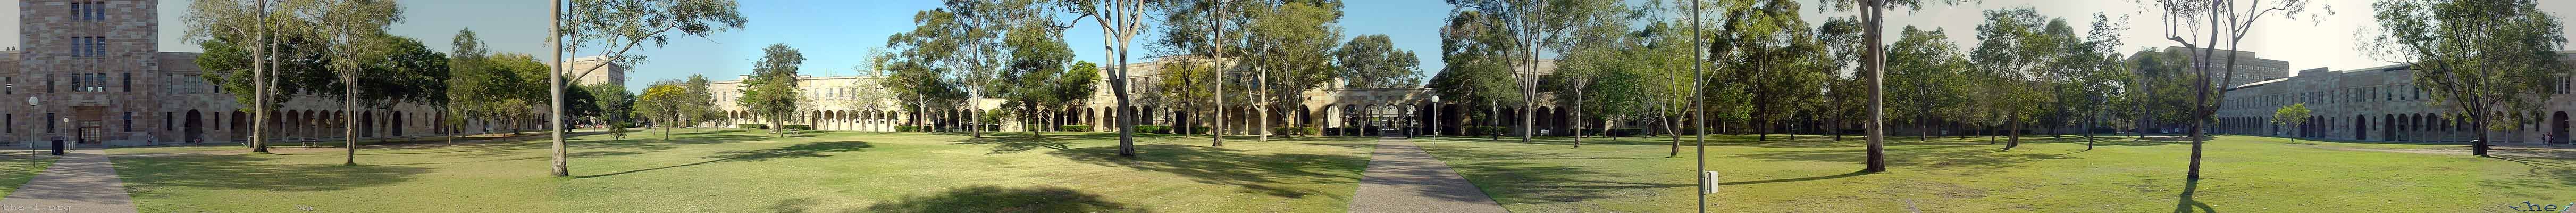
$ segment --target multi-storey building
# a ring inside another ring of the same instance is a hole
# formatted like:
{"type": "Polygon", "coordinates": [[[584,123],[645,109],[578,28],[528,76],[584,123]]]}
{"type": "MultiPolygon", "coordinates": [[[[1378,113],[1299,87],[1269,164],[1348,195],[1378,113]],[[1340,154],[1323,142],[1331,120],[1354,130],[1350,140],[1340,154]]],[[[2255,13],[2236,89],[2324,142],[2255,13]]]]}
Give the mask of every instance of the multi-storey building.
{"type": "MultiPolygon", "coordinates": [[[[2243,51],[2216,50],[2209,53],[2221,58],[2205,63],[2196,63],[2186,66],[2205,66],[2215,70],[2227,68],[2226,57],[2234,57],[2236,67],[2227,80],[2223,82],[2213,78],[2214,86],[2229,86],[2285,78],[2289,75],[2288,65],[2286,61],[2261,58],[2255,52],[2243,51]]],[[[2181,47],[2166,47],[2160,52],[2140,52],[2130,56],[2129,60],[2135,60],[2142,56],[2150,54],[2167,54],[2178,51],[2189,51],[2178,55],[2188,58],[2200,53],[2200,49],[2181,47]]]]}
{"type": "Polygon", "coordinates": [[[571,59],[571,65],[569,69],[561,72],[575,79],[572,81],[584,85],[625,85],[625,75],[629,68],[622,64],[613,63],[600,56],[582,57],[571,59]]]}
{"type": "MultiPolygon", "coordinates": [[[[158,51],[158,0],[21,0],[17,2],[20,49],[0,52],[0,100],[8,107],[0,107],[0,146],[24,146],[50,140],[78,141],[82,144],[123,146],[246,140],[252,118],[243,104],[205,78],[206,73],[194,64],[197,53],[158,51]]],[[[313,97],[295,97],[278,109],[269,121],[277,140],[293,140],[343,137],[342,127],[349,122],[339,101],[313,97]]],[[[433,126],[439,110],[416,104],[355,110],[360,138],[427,136],[441,129],[433,126]]]]}
{"type": "MultiPolygon", "coordinates": [[[[2576,110],[2576,96],[2570,94],[2569,82],[2576,79],[2552,79],[2553,87],[2537,111],[2497,114],[2527,118],[2506,130],[2478,130],[2458,116],[2446,116],[2452,109],[2431,99],[2427,90],[2413,82],[2414,71],[2404,64],[2340,71],[2327,71],[2323,68],[2305,70],[2295,77],[2243,84],[2229,89],[2219,112],[2219,131],[2234,134],[2353,140],[2458,142],[2473,140],[2482,132],[2498,143],[2535,143],[2554,137],[2548,143],[2567,144],[2569,119],[2567,111],[2576,110]],[[2272,119],[2276,108],[2302,103],[2311,110],[2311,115],[2300,125],[2280,125],[2272,119]]],[[[2576,64],[2576,51],[2560,51],[2562,62],[2576,64]]]]}

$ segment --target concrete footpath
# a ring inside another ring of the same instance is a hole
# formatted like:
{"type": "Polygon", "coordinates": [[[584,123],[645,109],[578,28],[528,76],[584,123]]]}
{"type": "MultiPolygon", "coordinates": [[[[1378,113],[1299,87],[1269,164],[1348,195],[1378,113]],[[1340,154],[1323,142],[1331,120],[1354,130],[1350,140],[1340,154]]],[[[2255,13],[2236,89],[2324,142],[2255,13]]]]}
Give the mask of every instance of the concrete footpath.
{"type": "Polygon", "coordinates": [[[47,169],[5,197],[0,197],[0,212],[126,213],[137,212],[118,175],[110,164],[108,156],[100,149],[71,149],[47,169]]]}
{"type": "Polygon", "coordinates": [[[1441,161],[1426,153],[1411,141],[1403,138],[1381,138],[1378,143],[1348,211],[1356,213],[1401,213],[1424,212],[1457,213],[1504,213],[1508,211],[1441,161]]]}

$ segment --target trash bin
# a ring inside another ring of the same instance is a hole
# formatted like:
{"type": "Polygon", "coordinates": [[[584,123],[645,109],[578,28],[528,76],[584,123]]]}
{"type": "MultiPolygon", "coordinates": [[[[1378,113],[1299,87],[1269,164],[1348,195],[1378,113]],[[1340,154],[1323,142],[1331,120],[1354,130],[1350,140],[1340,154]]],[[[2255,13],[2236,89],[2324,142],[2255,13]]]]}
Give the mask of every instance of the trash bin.
{"type": "Polygon", "coordinates": [[[50,155],[63,155],[65,150],[65,141],[61,140],[51,140],[51,150],[50,155]]]}

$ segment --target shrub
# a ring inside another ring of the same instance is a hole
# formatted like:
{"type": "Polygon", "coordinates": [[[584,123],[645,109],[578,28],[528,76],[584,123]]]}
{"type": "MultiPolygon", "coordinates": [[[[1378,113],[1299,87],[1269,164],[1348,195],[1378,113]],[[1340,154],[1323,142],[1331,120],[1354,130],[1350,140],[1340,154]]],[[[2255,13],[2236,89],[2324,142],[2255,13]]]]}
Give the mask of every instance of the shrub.
{"type": "Polygon", "coordinates": [[[735,128],[748,129],[769,129],[768,125],[764,124],[737,124],[735,128]]]}
{"type": "Polygon", "coordinates": [[[1277,134],[1281,134],[1291,136],[1312,136],[1317,135],[1321,132],[1318,128],[1306,127],[1276,127],[1271,131],[1277,134]]]}
{"type": "Polygon", "coordinates": [[[1608,136],[1617,137],[1633,137],[1641,135],[1646,131],[1644,129],[1634,128],[1622,128],[1620,129],[1610,129],[1608,136]]]}
{"type": "Polygon", "coordinates": [[[1057,127],[1058,131],[1093,131],[1091,126],[1087,125],[1063,125],[1057,127]]]}
{"type": "Polygon", "coordinates": [[[1155,125],[1138,125],[1134,126],[1135,132],[1139,132],[1159,134],[1172,134],[1169,127],[1165,126],[1155,125]]]}
{"type": "Polygon", "coordinates": [[[1466,132],[1470,135],[1498,135],[1503,134],[1509,130],[1509,127],[1495,126],[1472,126],[1470,127],[1466,127],[1466,132]]]}
{"type": "Polygon", "coordinates": [[[789,125],[781,125],[781,127],[790,130],[813,130],[813,126],[809,125],[787,124],[789,125]]]}
{"type": "Polygon", "coordinates": [[[901,132],[916,132],[921,130],[921,126],[896,126],[894,131],[901,132]]]}
{"type": "Polygon", "coordinates": [[[1212,129],[1205,126],[1194,126],[1189,129],[1190,134],[1205,134],[1209,133],[1212,129]]]}

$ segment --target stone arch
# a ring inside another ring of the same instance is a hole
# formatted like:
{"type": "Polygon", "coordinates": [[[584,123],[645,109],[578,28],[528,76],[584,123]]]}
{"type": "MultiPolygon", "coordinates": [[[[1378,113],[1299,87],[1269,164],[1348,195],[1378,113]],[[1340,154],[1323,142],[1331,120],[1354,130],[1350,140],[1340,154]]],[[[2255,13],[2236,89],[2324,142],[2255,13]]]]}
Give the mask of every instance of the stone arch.
{"type": "Polygon", "coordinates": [[[199,110],[191,109],[186,112],[184,116],[183,129],[183,136],[186,143],[194,143],[199,142],[205,139],[205,122],[199,110]]]}
{"type": "Polygon", "coordinates": [[[376,128],[376,124],[375,113],[372,111],[360,111],[360,114],[358,118],[357,128],[359,137],[377,137],[376,128]]]}
{"type": "Polygon", "coordinates": [[[404,128],[407,126],[405,122],[406,114],[400,111],[395,111],[392,113],[391,121],[388,128],[387,128],[392,136],[404,136],[404,128]]]}
{"type": "Polygon", "coordinates": [[[245,113],[238,111],[230,112],[231,116],[231,119],[228,125],[231,132],[231,139],[235,141],[246,141],[248,134],[252,131],[249,131],[249,123],[245,113]]]}

